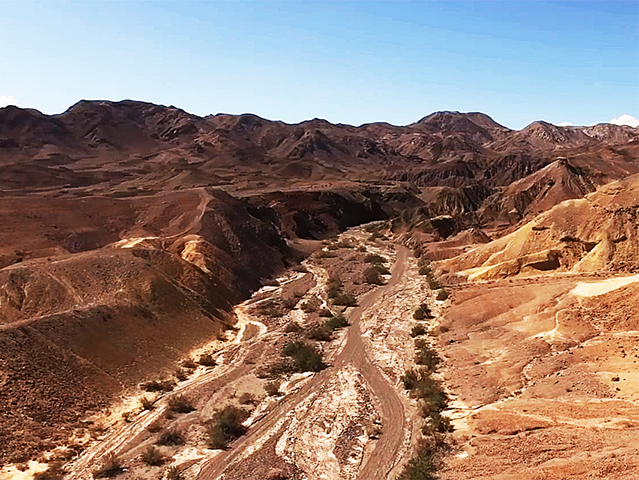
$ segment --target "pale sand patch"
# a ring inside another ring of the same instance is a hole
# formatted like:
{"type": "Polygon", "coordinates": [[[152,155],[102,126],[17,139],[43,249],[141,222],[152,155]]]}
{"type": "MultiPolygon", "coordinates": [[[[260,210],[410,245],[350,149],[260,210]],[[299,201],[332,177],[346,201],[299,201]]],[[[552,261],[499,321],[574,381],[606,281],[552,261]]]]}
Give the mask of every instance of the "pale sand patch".
{"type": "Polygon", "coordinates": [[[589,297],[601,295],[625,286],[635,282],[639,282],[639,274],[635,275],[626,277],[613,278],[593,283],[580,283],[570,292],[571,294],[583,297],[589,297]]]}
{"type": "Polygon", "coordinates": [[[47,470],[48,465],[40,463],[36,461],[28,461],[28,470],[22,471],[18,470],[16,466],[8,465],[4,467],[0,468],[0,480],[31,480],[34,474],[47,470]]]}

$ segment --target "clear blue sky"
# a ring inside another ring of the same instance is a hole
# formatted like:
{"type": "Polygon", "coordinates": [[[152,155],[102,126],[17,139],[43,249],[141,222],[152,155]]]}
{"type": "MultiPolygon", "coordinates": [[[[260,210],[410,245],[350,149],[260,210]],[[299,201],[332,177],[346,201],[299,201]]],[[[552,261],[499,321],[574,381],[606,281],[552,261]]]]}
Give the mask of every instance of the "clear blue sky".
{"type": "Polygon", "coordinates": [[[535,120],[586,124],[606,121],[625,113],[639,118],[639,2],[540,2],[396,2],[213,2],[207,3],[173,2],[41,2],[0,2],[0,97],[12,97],[21,106],[36,108],[46,113],[59,113],[80,99],[135,99],[176,106],[196,114],[252,112],[267,118],[295,122],[315,117],[351,124],[379,121],[408,124],[436,110],[483,111],[510,128],[521,128],[535,120]]]}

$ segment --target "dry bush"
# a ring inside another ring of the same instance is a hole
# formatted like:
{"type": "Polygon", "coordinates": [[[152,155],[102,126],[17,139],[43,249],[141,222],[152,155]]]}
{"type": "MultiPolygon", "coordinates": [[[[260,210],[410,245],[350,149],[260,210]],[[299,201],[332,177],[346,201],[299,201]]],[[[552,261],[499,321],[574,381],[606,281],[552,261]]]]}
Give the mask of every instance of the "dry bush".
{"type": "Polygon", "coordinates": [[[369,254],[364,257],[364,262],[368,263],[379,264],[384,264],[388,262],[388,260],[384,257],[378,254],[369,254]]]}
{"type": "Polygon", "coordinates": [[[33,474],[33,480],[63,480],[66,474],[61,461],[56,461],[49,464],[47,470],[42,472],[38,472],[33,474]]]}
{"type": "Polygon", "coordinates": [[[413,318],[417,320],[422,320],[426,318],[433,318],[433,316],[430,311],[430,309],[426,303],[422,303],[416,310],[413,315],[413,318]]]}
{"type": "Polygon", "coordinates": [[[200,365],[208,367],[212,367],[216,366],[216,362],[214,358],[209,354],[204,354],[199,357],[198,362],[200,365]]]}
{"type": "Polygon", "coordinates": [[[329,317],[329,318],[333,316],[333,314],[330,309],[324,307],[319,310],[319,316],[322,317],[329,317]]]}
{"type": "Polygon", "coordinates": [[[357,299],[354,294],[348,293],[341,293],[336,296],[333,300],[333,304],[340,306],[353,307],[357,305],[357,299]]]}
{"type": "Polygon", "coordinates": [[[447,299],[449,296],[448,292],[443,288],[440,288],[437,293],[435,298],[438,300],[442,301],[447,299]]]}
{"type": "Polygon", "coordinates": [[[301,331],[303,328],[300,324],[294,321],[290,321],[292,322],[287,323],[285,327],[284,328],[284,332],[287,333],[295,333],[301,331]]]}
{"type": "Polygon", "coordinates": [[[415,337],[423,335],[427,333],[427,332],[426,328],[422,325],[420,324],[416,324],[411,330],[411,334],[410,332],[411,337],[415,337]]]}
{"type": "Polygon", "coordinates": [[[288,310],[291,310],[295,308],[298,302],[298,299],[293,297],[289,297],[281,300],[281,305],[288,310]]]}
{"type": "Polygon", "coordinates": [[[102,461],[101,465],[97,469],[92,472],[94,478],[108,478],[113,477],[117,475],[123,471],[122,463],[120,458],[113,453],[109,453],[102,461]]]}
{"type": "Polygon", "coordinates": [[[232,406],[228,406],[215,413],[211,421],[207,427],[208,441],[209,447],[213,449],[226,449],[231,441],[241,436],[246,432],[247,428],[242,425],[242,422],[248,418],[248,412],[238,407],[232,406]]]}
{"type": "Polygon", "coordinates": [[[158,466],[163,463],[164,459],[160,451],[155,447],[151,445],[145,451],[141,456],[141,459],[144,464],[148,466],[158,466]]]}
{"type": "Polygon", "coordinates": [[[167,405],[170,411],[177,413],[189,413],[195,410],[195,408],[192,404],[191,400],[183,395],[175,395],[168,399],[167,405]]]}
{"type": "Polygon", "coordinates": [[[364,280],[367,284],[376,285],[383,285],[384,281],[379,271],[374,267],[368,267],[364,272],[363,276],[364,280]]]}
{"type": "Polygon", "coordinates": [[[268,382],[264,387],[264,389],[269,396],[280,396],[281,394],[280,390],[281,382],[275,380],[275,381],[268,382]]]}
{"type": "Polygon", "coordinates": [[[185,442],[183,435],[179,430],[166,430],[161,434],[156,443],[156,444],[164,446],[174,446],[183,445],[185,442]]]}
{"type": "Polygon", "coordinates": [[[196,363],[193,359],[189,357],[190,358],[185,359],[180,362],[181,366],[186,369],[193,369],[197,368],[197,364],[196,363]]]}
{"type": "Polygon", "coordinates": [[[184,381],[188,378],[188,374],[187,371],[181,368],[177,368],[174,373],[174,377],[175,377],[177,381],[184,381]]]}
{"type": "Polygon", "coordinates": [[[239,396],[238,400],[240,404],[245,405],[254,405],[258,403],[259,403],[259,401],[255,396],[255,395],[249,392],[244,392],[239,396]]]}
{"type": "Polygon", "coordinates": [[[311,313],[317,311],[320,306],[322,302],[321,301],[317,296],[313,295],[313,296],[303,303],[302,302],[301,309],[306,313],[311,313]]]}
{"type": "Polygon", "coordinates": [[[148,381],[140,384],[140,388],[145,391],[150,392],[157,392],[161,391],[166,392],[173,390],[175,383],[172,379],[166,379],[164,380],[160,380],[148,381]]]}
{"type": "Polygon", "coordinates": [[[176,466],[170,466],[167,470],[165,474],[166,480],[183,480],[184,478],[183,472],[176,466]]]}
{"type": "Polygon", "coordinates": [[[283,348],[282,353],[292,359],[298,372],[317,372],[325,368],[326,366],[323,361],[322,355],[313,345],[300,341],[287,343],[283,348]]]}

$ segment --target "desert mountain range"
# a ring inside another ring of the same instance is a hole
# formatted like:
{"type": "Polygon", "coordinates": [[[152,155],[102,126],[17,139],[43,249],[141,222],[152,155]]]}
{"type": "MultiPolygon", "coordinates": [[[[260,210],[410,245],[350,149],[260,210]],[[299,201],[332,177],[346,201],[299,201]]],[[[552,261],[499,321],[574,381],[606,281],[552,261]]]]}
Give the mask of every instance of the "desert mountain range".
{"type": "MultiPolygon", "coordinates": [[[[464,299],[464,285],[554,275],[627,275],[639,272],[639,128],[607,124],[584,127],[559,127],[539,120],[519,131],[506,128],[483,113],[437,112],[405,127],[376,122],[356,127],[315,119],[292,125],[248,114],[195,116],[178,108],[130,101],[81,101],[57,116],[11,106],[0,109],[0,428],[0,465],[25,463],[78,439],[115,400],[148,380],[172,371],[183,357],[213,339],[225,339],[237,324],[237,305],[326,245],[327,241],[351,227],[383,220],[385,236],[432,261],[440,280],[464,299]]],[[[462,477],[465,468],[454,464],[449,478],[487,478],[478,473],[462,477]]],[[[466,395],[480,402],[497,401],[507,388],[491,390],[491,398],[466,395]]],[[[70,460],[88,445],[77,442],[70,460]]],[[[575,286],[567,280],[561,285],[564,293],[575,286]]],[[[462,343],[451,328],[450,339],[462,343]]]]}

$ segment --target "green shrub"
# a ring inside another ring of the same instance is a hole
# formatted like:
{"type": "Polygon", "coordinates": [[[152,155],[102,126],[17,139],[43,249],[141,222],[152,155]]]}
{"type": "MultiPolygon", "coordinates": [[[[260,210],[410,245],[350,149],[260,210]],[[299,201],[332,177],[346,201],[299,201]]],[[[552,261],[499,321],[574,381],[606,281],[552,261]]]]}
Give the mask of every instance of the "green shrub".
{"type": "Polygon", "coordinates": [[[283,347],[283,354],[291,358],[294,362],[297,371],[302,372],[309,372],[307,371],[317,372],[326,367],[323,361],[321,353],[312,345],[300,341],[289,343],[283,347]]]}
{"type": "Polygon", "coordinates": [[[224,449],[228,448],[228,444],[245,433],[247,429],[241,424],[250,415],[244,409],[230,405],[215,413],[207,428],[208,440],[209,447],[215,449],[224,449]]]}
{"type": "Polygon", "coordinates": [[[348,321],[341,313],[329,319],[324,322],[324,325],[334,331],[335,330],[346,327],[350,325],[348,321]]]}
{"type": "Polygon", "coordinates": [[[435,370],[435,368],[439,362],[439,359],[435,351],[431,349],[427,342],[423,339],[416,339],[415,342],[415,347],[417,351],[415,359],[415,363],[416,363],[425,367],[431,372],[435,370]]]}
{"type": "Polygon", "coordinates": [[[141,459],[143,463],[149,466],[158,466],[162,464],[164,459],[162,455],[158,449],[153,446],[149,446],[141,456],[141,459]]]}
{"type": "Polygon", "coordinates": [[[189,413],[195,410],[195,408],[189,399],[183,395],[178,395],[170,397],[167,405],[170,411],[177,413],[189,413]]]}
{"type": "Polygon", "coordinates": [[[334,304],[340,306],[352,307],[357,305],[357,298],[353,294],[349,293],[341,293],[334,298],[333,301],[334,304]]]}
{"type": "Polygon", "coordinates": [[[436,465],[433,453],[430,449],[422,447],[416,453],[409,461],[398,476],[396,480],[434,480],[437,478],[436,473],[436,465]]]}

